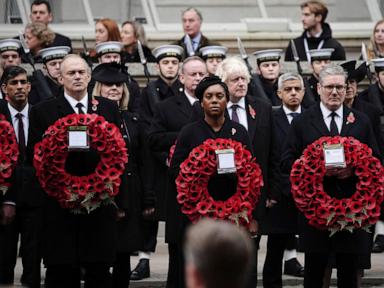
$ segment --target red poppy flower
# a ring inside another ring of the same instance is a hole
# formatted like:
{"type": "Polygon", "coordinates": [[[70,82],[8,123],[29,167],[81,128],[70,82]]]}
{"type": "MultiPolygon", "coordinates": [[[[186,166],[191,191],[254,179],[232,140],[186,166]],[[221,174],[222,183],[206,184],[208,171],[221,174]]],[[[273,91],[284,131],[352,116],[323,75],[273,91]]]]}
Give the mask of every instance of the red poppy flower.
{"type": "Polygon", "coordinates": [[[88,213],[98,207],[103,203],[109,203],[117,193],[121,182],[120,177],[124,170],[124,164],[127,163],[127,151],[124,140],[119,132],[117,127],[109,123],[102,117],[95,114],[72,114],[58,120],[52,125],[48,129],[42,141],[35,146],[34,164],[39,181],[49,196],[55,198],[63,208],[67,208],[76,213],[88,213]],[[77,126],[75,125],[87,126],[91,147],[98,148],[100,160],[94,172],[87,176],[81,177],[70,175],[64,170],[67,153],[67,130],[69,126],[77,126]],[[101,197],[94,197],[94,193],[104,195],[101,197]],[[107,152],[113,147],[114,153],[107,152]]]}
{"type": "Polygon", "coordinates": [[[332,231],[347,230],[369,226],[377,221],[379,208],[384,198],[384,176],[383,169],[378,159],[373,157],[371,149],[366,145],[351,137],[323,137],[312,143],[303,151],[303,155],[294,163],[291,173],[291,184],[292,193],[297,207],[306,216],[309,224],[319,229],[327,229],[332,231]],[[344,147],[345,158],[348,166],[354,168],[355,174],[358,178],[358,183],[355,185],[357,190],[351,198],[339,199],[332,198],[323,191],[322,183],[325,171],[322,148],[324,144],[335,144],[340,142],[344,147]],[[316,211],[312,207],[317,207],[316,211]]]}
{"type": "MultiPolygon", "coordinates": [[[[248,217],[251,221],[251,212],[256,205],[260,194],[260,190],[263,184],[261,170],[248,150],[245,149],[242,144],[230,139],[208,139],[202,144],[196,147],[190,152],[189,156],[180,166],[180,170],[179,175],[176,180],[176,185],[178,193],[177,200],[181,206],[181,210],[193,223],[197,221],[202,217],[209,217],[217,219],[227,219],[235,221],[231,215],[243,211],[241,207],[247,207],[249,213],[248,217]],[[231,148],[235,150],[235,164],[238,171],[237,175],[238,179],[237,191],[225,201],[216,201],[209,195],[208,186],[209,178],[216,172],[217,168],[215,149],[225,149],[231,148]]],[[[249,221],[242,221],[238,224],[248,226],[249,221]]]]}

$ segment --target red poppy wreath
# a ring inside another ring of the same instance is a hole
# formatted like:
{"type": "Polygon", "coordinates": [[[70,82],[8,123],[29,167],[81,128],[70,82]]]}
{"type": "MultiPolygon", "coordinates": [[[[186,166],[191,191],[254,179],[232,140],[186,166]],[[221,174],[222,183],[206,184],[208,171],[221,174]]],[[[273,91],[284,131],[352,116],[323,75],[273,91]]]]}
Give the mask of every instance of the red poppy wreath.
{"type": "Polygon", "coordinates": [[[309,224],[321,230],[329,230],[332,235],[337,232],[342,230],[351,232],[357,228],[362,228],[368,230],[371,225],[377,222],[380,215],[380,206],[383,200],[384,190],[384,170],[379,160],[372,156],[372,151],[367,145],[360,142],[352,137],[337,137],[322,137],[311,144],[304,150],[303,154],[294,164],[291,172],[292,194],[297,207],[304,215],[309,220],[309,224]],[[330,196],[324,191],[323,185],[323,181],[326,171],[324,162],[323,147],[325,145],[337,144],[341,143],[344,147],[345,160],[347,167],[352,167],[358,180],[356,186],[356,192],[349,198],[338,199],[330,196]]]}
{"type": "Polygon", "coordinates": [[[112,124],[106,121],[103,117],[96,114],[72,114],[58,120],[48,128],[43,137],[42,141],[35,146],[34,163],[37,172],[37,176],[43,188],[48,195],[56,199],[63,208],[69,208],[74,214],[85,213],[89,213],[103,204],[113,203],[113,197],[118,193],[118,189],[120,185],[120,177],[123,173],[125,165],[127,162],[127,151],[124,140],[119,132],[119,128],[112,124]],[[93,173],[86,176],[77,176],[69,174],[65,169],[65,164],[68,153],[68,126],[86,126],[91,148],[95,149],[99,155],[100,160],[93,173]]]}
{"type": "Polygon", "coordinates": [[[261,169],[249,151],[239,142],[229,139],[208,139],[202,144],[196,147],[190,152],[189,156],[180,166],[180,171],[176,181],[178,195],[177,200],[181,207],[181,211],[194,223],[203,217],[208,217],[216,219],[230,220],[239,225],[248,226],[252,218],[252,212],[258,201],[260,194],[260,190],[263,185],[263,181],[261,169]],[[217,163],[215,151],[222,149],[230,149],[231,147],[235,152],[235,162],[237,178],[238,178],[236,192],[225,201],[216,200],[209,194],[208,187],[208,182],[210,178],[217,170],[217,163]]]}
{"type": "Polygon", "coordinates": [[[5,195],[10,185],[10,183],[6,181],[11,177],[14,168],[17,162],[19,152],[16,138],[14,130],[12,125],[7,121],[6,121],[4,116],[0,114],[0,192],[5,195]]]}

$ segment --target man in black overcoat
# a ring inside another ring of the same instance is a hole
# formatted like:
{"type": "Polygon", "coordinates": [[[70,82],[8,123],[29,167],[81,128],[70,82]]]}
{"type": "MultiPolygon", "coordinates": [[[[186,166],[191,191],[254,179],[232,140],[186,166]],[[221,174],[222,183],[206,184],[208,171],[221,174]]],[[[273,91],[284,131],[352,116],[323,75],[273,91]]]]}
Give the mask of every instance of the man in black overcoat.
{"type": "MultiPolygon", "coordinates": [[[[147,136],[145,137],[143,150],[145,150],[146,160],[145,168],[148,179],[145,183],[147,190],[155,200],[156,206],[155,205],[154,215],[150,215],[149,210],[145,208],[143,212],[144,219],[143,223],[144,243],[141,251],[139,251],[139,262],[131,274],[131,280],[139,280],[150,277],[150,254],[155,251],[157,243],[158,221],[165,221],[166,209],[165,197],[167,185],[167,173],[168,167],[164,161],[163,152],[151,152],[148,146],[147,136]]],[[[147,86],[143,89],[140,101],[140,115],[142,119],[142,126],[143,134],[147,135],[153,117],[156,104],[169,98],[179,95],[183,90],[182,84],[178,79],[180,65],[183,53],[182,47],[175,45],[163,45],[153,49],[153,54],[157,61],[157,68],[159,72],[159,77],[155,80],[149,82],[147,86]]]]}
{"type": "MultiPolygon", "coordinates": [[[[299,158],[307,146],[323,136],[351,136],[371,147],[375,156],[379,155],[377,144],[370,122],[367,116],[343,105],[346,92],[346,76],[342,67],[330,63],[320,73],[318,88],[321,102],[307,110],[293,121],[287,137],[287,141],[283,152],[281,166],[282,172],[289,173],[295,160],[299,158]],[[354,121],[347,121],[348,115],[353,115],[354,121]]],[[[357,287],[358,255],[370,252],[370,235],[362,229],[355,229],[352,233],[348,231],[340,231],[331,236],[328,230],[320,230],[310,225],[304,215],[300,213],[299,224],[300,244],[305,253],[305,270],[304,287],[313,288],[322,287],[324,272],[331,254],[335,255],[338,278],[338,287],[357,287]]],[[[323,180],[324,189],[331,197],[344,198],[351,197],[355,192],[357,180],[351,167],[327,169],[326,175],[323,180]]]]}
{"type": "MultiPolygon", "coordinates": [[[[75,215],[67,209],[62,208],[56,200],[47,196],[44,207],[43,258],[46,269],[45,283],[46,287],[80,287],[81,268],[85,271],[84,279],[86,287],[111,287],[111,277],[109,270],[115,259],[116,245],[116,207],[112,205],[104,205],[88,214],[75,215]]],[[[28,145],[28,153],[29,161],[33,161],[33,149],[36,143],[40,141],[47,128],[61,118],[71,114],[96,113],[104,117],[107,121],[120,127],[120,116],[116,102],[102,97],[96,97],[97,105],[91,103],[91,97],[87,93],[87,88],[90,78],[90,70],[87,64],[80,56],[71,54],[65,57],[61,65],[61,73],[60,82],[64,88],[64,93],[54,99],[40,103],[31,109],[30,118],[30,141],[28,145]]],[[[66,162],[66,171],[73,175],[87,175],[93,172],[99,160],[99,157],[93,149],[87,152],[70,152],[66,162]]]]}
{"type": "MultiPolygon", "coordinates": [[[[256,208],[253,212],[254,219],[251,223],[250,228],[250,233],[254,236],[268,233],[268,228],[264,223],[264,218],[267,212],[279,199],[278,179],[277,168],[279,161],[277,153],[273,146],[275,143],[273,139],[273,128],[272,109],[271,105],[263,101],[248,94],[248,84],[250,80],[250,76],[247,68],[244,62],[240,58],[234,57],[229,57],[224,60],[219,67],[216,73],[228,87],[230,96],[230,100],[227,105],[227,111],[231,120],[242,124],[247,130],[252,143],[252,149],[263,174],[264,186],[261,193],[261,198],[256,208]]],[[[252,269],[250,278],[246,287],[255,287],[257,283],[257,266],[255,265],[252,269]]],[[[255,250],[254,261],[257,265],[257,250],[255,250]]],[[[255,238],[255,245],[258,245],[260,238],[255,238]]]]}
{"type": "MultiPolygon", "coordinates": [[[[266,257],[263,270],[263,287],[282,287],[282,261],[285,257],[284,268],[285,275],[289,272],[295,276],[304,276],[304,269],[298,261],[296,257],[296,241],[295,234],[297,234],[297,210],[290,192],[290,186],[289,175],[285,174],[281,174],[281,199],[275,206],[270,209],[266,216],[266,221],[270,227],[268,237],[266,257]],[[289,251],[284,253],[285,248],[289,251]]],[[[273,111],[274,125],[274,133],[276,142],[280,144],[278,147],[278,154],[281,155],[283,143],[284,143],[291,123],[293,119],[302,113],[301,103],[304,96],[304,85],[302,77],[295,73],[287,73],[280,76],[278,82],[278,95],[281,99],[282,103],[281,107],[273,111]]]]}

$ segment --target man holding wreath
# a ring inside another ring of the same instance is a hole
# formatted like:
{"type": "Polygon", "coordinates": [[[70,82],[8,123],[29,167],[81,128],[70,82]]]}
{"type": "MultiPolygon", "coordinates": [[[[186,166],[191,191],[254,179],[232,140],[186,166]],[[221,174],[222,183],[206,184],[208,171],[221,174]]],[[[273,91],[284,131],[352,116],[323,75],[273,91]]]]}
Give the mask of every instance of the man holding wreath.
{"type": "MultiPolygon", "coordinates": [[[[281,167],[284,172],[289,173],[295,160],[299,158],[306,147],[323,136],[331,136],[352,137],[369,146],[373,151],[373,155],[379,155],[377,144],[368,118],[362,113],[343,105],[346,93],[346,74],[340,66],[331,63],[321,71],[319,77],[319,83],[317,87],[321,102],[307,110],[293,120],[287,137],[287,141],[283,151],[281,167]]],[[[301,212],[299,218],[300,247],[305,251],[305,272],[304,287],[322,287],[324,272],[331,254],[335,254],[338,280],[338,287],[357,287],[357,265],[358,255],[370,251],[369,234],[362,229],[355,229],[351,232],[341,229],[332,235],[330,231],[313,227],[301,212]]],[[[325,156],[325,176],[320,184],[328,195],[337,199],[350,198],[356,191],[357,178],[352,167],[341,165],[337,168],[333,166],[326,166],[332,161],[325,156]]],[[[343,144],[337,148],[332,151],[344,156],[343,144]]],[[[326,155],[328,147],[319,147],[326,155]]],[[[317,198],[315,193],[313,200],[317,198]]]]}
{"type": "MultiPolygon", "coordinates": [[[[78,214],[71,213],[69,209],[62,208],[57,200],[46,196],[44,207],[44,230],[43,257],[46,268],[45,287],[80,287],[81,268],[85,270],[84,278],[86,287],[111,287],[111,276],[108,270],[114,261],[116,245],[116,207],[112,204],[100,206],[90,213],[78,214]]],[[[63,60],[61,66],[61,75],[58,79],[64,88],[64,92],[56,98],[39,104],[33,107],[30,114],[30,139],[28,149],[29,161],[33,161],[33,150],[35,146],[42,138],[46,130],[57,120],[70,114],[96,113],[104,117],[106,121],[120,127],[120,119],[117,105],[114,101],[101,97],[92,98],[87,92],[87,86],[90,80],[90,70],[86,62],[80,56],[69,54],[63,60]]],[[[77,176],[85,176],[95,171],[95,167],[100,160],[100,156],[91,148],[87,151],[69,151],[65,166],[65,172],[77,176]]],[[[62,186],[57,189],[64,189],[62,186]]]]}

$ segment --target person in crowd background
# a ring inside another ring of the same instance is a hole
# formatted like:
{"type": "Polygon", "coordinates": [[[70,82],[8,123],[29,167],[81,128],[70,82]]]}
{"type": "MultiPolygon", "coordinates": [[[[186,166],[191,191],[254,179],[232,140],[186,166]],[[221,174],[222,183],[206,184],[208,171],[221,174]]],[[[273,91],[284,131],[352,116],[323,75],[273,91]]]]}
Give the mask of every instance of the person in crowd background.
{"type": "MultiPolygon", "coordinates": [[[[40,50],[49,47],[53,42],[55,37],[55,33],[45,24],[41,22],[33,22],[35,23],[30,23],[26,25],[25,30],[25,39],[31,54],[33,57],[35,62],[42,62],[41,56],[39,54],[40,50]]],[[[28,62],[24,57],[23,62],[28,63],[28,62]]],[[[22,55],[25,56],[27,55],[22,55]]]]}

